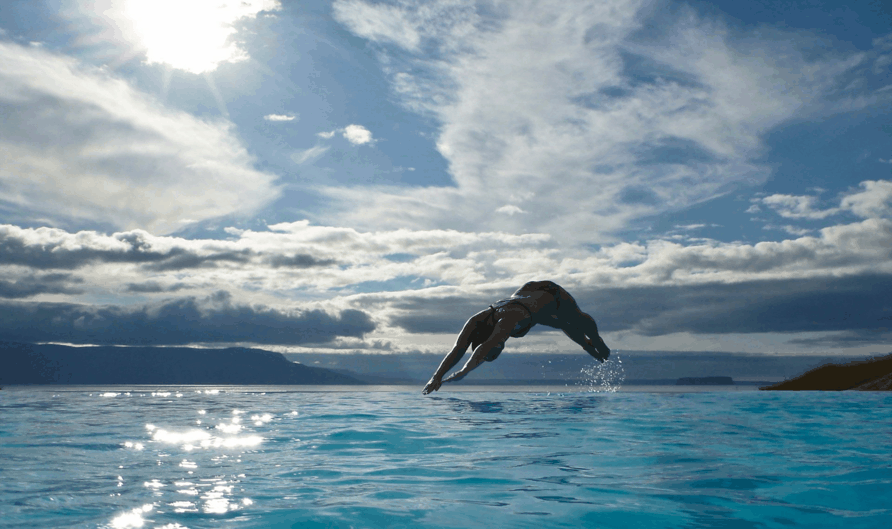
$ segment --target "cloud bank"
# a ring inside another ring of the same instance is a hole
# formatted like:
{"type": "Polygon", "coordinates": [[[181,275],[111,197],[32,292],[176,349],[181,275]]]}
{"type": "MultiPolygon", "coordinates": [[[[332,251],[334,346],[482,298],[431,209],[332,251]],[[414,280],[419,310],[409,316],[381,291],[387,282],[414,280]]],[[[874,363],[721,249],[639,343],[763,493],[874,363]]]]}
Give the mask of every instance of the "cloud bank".
{"type": "MultiPolygon", "coordinates": [[[[550,278],[565,286],[608,332],[654,337],[682,333],[705,335],[761,333],[839,333],[843,344],[877,343],[889,337],[892,308],[892,182],[866,180],[825,206],[791,195],[783,199],[759,200],[768,207],[795,207],[796,214],[833,210],[840,223],[782,241],[750,244],[689,237],[617,243],[589,250],[565,248],[551,235],[447,230],[402,230],[363,232],[354,229],[311,225],[308,221],[274,224],[263,230],[227,229],[229,240],[187,239],[154,235],[138,230],[109,234],[0,226],[0,297],[24,301],[7,302],[5,331],[19,339],[37,338],[40,321],[61,321],[50,340],[88,343],[110,328],[104,322],[111,321],[147,336],[167,325],[188,325],[163,343],[195,343],[207,331],[207,342],[244,340],[271,344],[308,343],[309,324],[348,329],[326,334],[332,347],[344,348],[341,338],[371,333],[372,339],[407,344],[413,335],[457,332],[466,318],[529,280],[550,278]],[[80,305],[73,301],[86,297],[103,298],[128,295],[146,299],[130,308],[80,305]],[[361,311],[345,321],[306,316],[315,312],[361,311]],[[307,300],[299,316],[290,307],[291,296],[307,300]],[[246,330],[220,330],[241,319],[246,330]],[[78,321],[93,322],[80,334],[78,321]],[[185,297],[168,299],[175,291],[185,297]],[[218,297],[223,289],[232,297],[218,297]]],[[[111,331],[107,344],[126,338],[111,331]]]]}
{"type": "MultiPolygon", "coordinates": [[[[197,321],[169,343],[196,341],[207,330],[209,342],[248,340],[254,332],[258,344],[309,343],[300,330],[284,332],[280,343],[269,337],[276,325],[303,325],[303,316],[296,316],[289,299],[301,298],[305,311],[359,311],[376,324],[364,327],[373,341],[396,343],[388,351],[409,347],[414,336],[457,332],[467,317],[531,279],[553,279],[568,289],[607,332],[652,337],[685,333],[698,336],[734,333],[837,333],[841,344],[877,343],[889,338],[892,308],[892,182],[865,181],[822,206],[807,200],[759,201],[763,204],[809,204],[797,212],[834,210],[839,223],[779,242],[723,242],[687,236],[618,243],[591,249],[567,248],[549,234],[431,230],[359,231],[355,229],[313,225],[306,221],[270,225],[264,230],[227,229],[228,240],[184,239],[134,230],[110,234],[87,231],[72,233],[59,229],[0,226],[0,297],[8,299],[9,331],[19,339],[37,336],[38,323],[26,324],[27,318],[90,321],[94,332],[105,319],[156,331],[153,314],[175,314],[164,322],[197,321]],[[107,299],[111,296],[134,296],[132,308],[81,305],[83,299],[107,299]],[[251,323],[243,334],[213,328],[239,318],[251,323]],[[172,292],[185,296],[172,301],[172,292]]],[[[85,343],[99,334],[75,334],[76,323],[64,324],[51,340],[85,343]]],[[[337,331],[325,347],[362,349],[362,344],[342,341],[359,332],[337,331]]],[[[117,333],[104,344],[125,338],[117,333]]],[[[682,226],[687,233],[699,226],[682,226]]]]}
{"type": "Polygon", "coordinates": [[[496,288],[545,276],[583,287],[669,286],[892,273],[892,182],[864,181],[859,187],[841,195],[832,210],[836,210],[841,222],[798,237],[775,242],[723,242],[696,237],[664,238],[604,245],[594,249],[563,248],[555,237],[542,233],[515,235],[503,232],[463,232],[455,230],[426,230],[360,231],[355,229],[312,225],[307,221],[269,225],[267,230],[226,229],[231,238],[220,240],[156,236],[139,229],[107,235],[92,231],[72,233],[59,229],[0,226],[0,265],[15,270],[73,271],[114,264],[121,274],[131,265],[133,272],[206,274],[217,270],[269,278],[282,273],[299,285],[323,291],[369,282],[406,278],[475,289],[496,288]]]}
{"type": "Polygon", "coordinates": [[[206,298],[187,297],[144,306],[95,306],[67,303],[22,303],[0,302],[0,335],[5,340],[29,343],[40,342],[58,342],[80,344],[158,345],[178,345],[212,343],[248,343],[274,345],[323,344],[341,336],[360,337],[376,328],[368,314],[355,310],[346,310],[334,315],[318,310],[282,310],[269,307],[234,303],[228,293],[222,291],[206,298]]]}

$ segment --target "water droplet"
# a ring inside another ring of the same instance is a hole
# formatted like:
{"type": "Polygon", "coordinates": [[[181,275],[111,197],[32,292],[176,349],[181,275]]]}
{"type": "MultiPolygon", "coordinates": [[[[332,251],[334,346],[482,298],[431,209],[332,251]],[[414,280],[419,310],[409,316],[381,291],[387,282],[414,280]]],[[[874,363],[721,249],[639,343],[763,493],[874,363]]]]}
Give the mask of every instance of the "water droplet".
{"type": "Polygon", "coordinates": [[[615,392],[619,390],[625,379],[625,372],[618,351],[615,351],[612,359],[602,363],[598,363],[582,368],[583,379],[578,383],[581,385],[587,385],[590,392],[615,392]]]}

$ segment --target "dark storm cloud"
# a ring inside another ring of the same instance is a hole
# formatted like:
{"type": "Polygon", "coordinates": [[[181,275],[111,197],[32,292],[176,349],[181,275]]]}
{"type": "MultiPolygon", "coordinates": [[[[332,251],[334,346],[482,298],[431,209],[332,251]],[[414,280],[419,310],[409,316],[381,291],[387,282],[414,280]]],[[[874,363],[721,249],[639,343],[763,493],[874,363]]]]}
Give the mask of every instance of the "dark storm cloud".
{"type": "Polygon", "coordinates": [[[217,263],[222,262],[245,263],[249,261],[253,252],[248,250],[221,252],[212,253],[207,255],[203,255],[179,248],[169,251],[165,256],[157,261],[148,263],[143,266],[150,271],[167,271],[216,266],[217,263]]]}
{"type": "Polygon", "coordinates": [[[250,258],[249,250],[200,253],[183,247],[173,247],[162,250],[154,249],[150,241],[152,236],[145,232],[139,231],[120,233],[109,237],[92,233],[82,239],[75,239],[77,235],[65,237],[53,237],[50,241],[39,238],[38,230],[22,230],[0,227],[0,264],[22,265],[38,269],[75,269],[85,265],[97,263],[125,263],[142,264],[153,270],[171,270],[200,267],[222,261],[245,262],[250,258]]]}
{"type": "Polygon", "coordinates": [[[865,331],[887,327],[890,323],[882,318],[892,315],[892,276],[870,275],[842,278],[817,278],[798,280],[753,281],[735,284],[712,284],[692,286],[608,289],[592,293],[579,300],[584,309],[589,309],[604,330],[633,330],[642,334],[653,336],[677,332],[688,332],[699,334],[773,332],[809,332],[861,330],[865,331]]]}
{"type": "Polygon", "coordinates": [[[184,283],[177,283],[170,285],[163,285],[155,281],[147,281],[142,283],[129,283],[126,287],[124,291],[134,293],[150,293],[173,292],[186,288],[189,288],[184,283]]]}
{"type": "MultiPolygon", "coordinates": [[[[571,291],[582,309],[594,316],[602,332],[629,331],[651,336],[680,332],[699,334],[789,332],[850,331],[863,338],[892,328],[892,275],[864,275],[856,277],[790,280],[754,281],[735,284],[708,284],[692,286],[671,286],[571,291]]],[[[431,300],[413,296],[404,298],[393,305],[402,313],[392,318],[391,323],[410,332],[458,332],[469,317],[495,300],[476,300],[456,297],[439,300],[431,300]]]]}
{"type": "MultiPolygon", "coordinates": [[[[414,333],[439,333],[443,332],[458,333],[469,317],[486,308],[498,298],[490,299],[452,296],[445,298],[432,299],[419,296],[405,296],[392,304],[393,308],[401,311],[399,315],[391,317],[390,324],[414,333]]],[[[509,292],[501,297],[510,296],[509,292]]]]}
{"type": "Polygon", "coordinates": [[[296,268],[301,269],[314,267],[331,265],[337,262],[330,259],[318,259],[308,254],[297,254],[295,255],[272,255],[264,258],[263,261],[267,264],[275,268],[296,268]]]}
{"type": "Polygon", "coordinates": [[[82,290],[71,287],[72,283],[82,283],[83,279],[74,277],[69,274],[51,274],[35,275],[31,274],[12,280],[0,279],[0,298],[21,298],[30,297],[39,294],[80,294],[82,290]]]}
{"type": "MultiPolygon", "coordinates": [[[[189,248],[171,243],[171,238],[158,238],[139,230],[115,234],[110,236],[89,232],[74,234],[49,229],[25,230],[12,226],[0,226],[0,264],[20,265],[42,270],[59,269],[76,269],[85,265],[107,263],[126,263],[138,265],[149,271],[170,271],[214,267],[221,263],[245,263],[262,254],[252,249],[235,249],[215,248],[212,240],[204,247],[189,248]]],[[[308,254],[263,256],[262,261],[274,267],[306,268],[334,264],[333,260],[316,258],[308,254]]]]}
{"type": "Polygon", "coordinates": [[[881,327],[873,329],[859,329],[846,331],[837,335],[811,338],[800,338],[790,340],[788,343],[826,349],[833,348],[847,348],[873,344],[892,343],[892,316],[884,321],[881,317],[881,327]]]}
{"type": "Polygon", "coordinates": [[[317,344],[329,342],[340,336],[360,337],[376,328],[368,314],[357,310],[344,310],[334,316],[320,310],[310,310],[287,312],[267,307],[234,304],[227,293],[221,292],[207,298],[184,297],[156,304],[137,306],[93,306],[63,303],[28,303],[0,302],[0,340],[23,342],[61,342],[81,344],[156,345],[181,345],[199,343],[221,343],[242,342],[272,345],[317,344]]]}

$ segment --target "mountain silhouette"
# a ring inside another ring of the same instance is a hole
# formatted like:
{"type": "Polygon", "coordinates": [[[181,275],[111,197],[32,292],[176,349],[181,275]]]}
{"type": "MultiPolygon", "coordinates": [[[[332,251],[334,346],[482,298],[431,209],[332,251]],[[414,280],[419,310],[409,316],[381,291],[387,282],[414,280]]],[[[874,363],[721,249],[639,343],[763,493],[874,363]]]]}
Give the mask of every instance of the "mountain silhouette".
{"type": "Polygon", "coordinates": [[[9,342],[0,342],[0,384],[281,384],[365,384],[355,378],[323,368],[305,366],[288,360],[280,353],[247,348],[205,349],[181,347],[76,347],[48,344],[40,345],[9,342]]]}

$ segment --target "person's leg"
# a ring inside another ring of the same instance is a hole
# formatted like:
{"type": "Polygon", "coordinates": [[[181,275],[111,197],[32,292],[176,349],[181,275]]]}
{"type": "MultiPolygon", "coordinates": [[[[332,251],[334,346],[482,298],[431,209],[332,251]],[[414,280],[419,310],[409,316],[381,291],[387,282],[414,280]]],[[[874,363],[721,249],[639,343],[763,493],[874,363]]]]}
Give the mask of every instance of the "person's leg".
{"type": "Polygon", "coordinates": [[[571,325],[563,325],[561,328],[565,335],[585,349],[591,348],[591,344],[584,332],[579,327],[571,325]]]}
{"type": "Polygon", "coordinates": [[[589,338],[591,344],[600,355],[605,359],[609,356],[610,350],[599,335],[597,325],[594,319],[588,314],[580,311],[580,320],[585,333],[589,338]]]}
{"type": "MultiPolygon", "coordinates": [[[[595,358],[601,361],[606,360],[609,356],[610,351],[599,335],[596,331],[586,331],[585,318],[580,318],[574,322],[563,322],[561,329],[568,337],[578,344],[588,353],[595,358]]],[[[591,320],[592,325],[595,320],[591,320]]]]}
{"type": "Polygon", "coordinates": [[[608,358],[610,351],[599,334],[596,322],[591,316],[581,310],[573,297],[568,294],[565,290],[561,289],[561,301],[558,312],[559,326],[567,336],[577,343],[592,356],[602,361],[608,358]]]}

